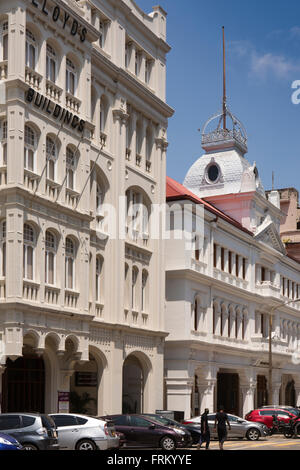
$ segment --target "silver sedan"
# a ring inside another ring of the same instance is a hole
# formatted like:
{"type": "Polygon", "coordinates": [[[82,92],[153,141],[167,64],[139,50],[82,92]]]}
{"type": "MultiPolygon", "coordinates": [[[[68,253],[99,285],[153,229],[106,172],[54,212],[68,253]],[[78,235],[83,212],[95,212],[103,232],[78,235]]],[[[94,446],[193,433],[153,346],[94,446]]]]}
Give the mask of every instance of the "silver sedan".
{"type": "MultiPolygon", "coordinates": [[[[246,438],[251,441],[256,441],[261,437],[265,437],[269,435],[268,427],[260,423],[252,422],[246,420],[235,415],[227,414],[231,429],[227,431],[227,438],[246,438]]],[[[215,418],[215,414],[208,414],[208,422],[210,430],[211,435],[212,439],[217,437],[217,432],[214,428],[215,418]]],[[[184,421],[183,424],[194,425],[195,427],[199,427],[201,419],[201,417],[199,416],[184,421]]]]}

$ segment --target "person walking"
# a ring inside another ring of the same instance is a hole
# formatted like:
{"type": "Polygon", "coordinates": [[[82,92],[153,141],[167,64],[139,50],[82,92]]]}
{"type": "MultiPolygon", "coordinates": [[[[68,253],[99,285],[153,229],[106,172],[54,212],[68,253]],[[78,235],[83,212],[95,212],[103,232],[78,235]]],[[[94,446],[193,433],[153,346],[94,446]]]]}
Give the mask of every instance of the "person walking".
{"type": "Polygon", "coordinates": [[[216,413],[215,419],[214,430],[217,428],[218,437],[220,450],[223,450],[223,446],[224,442],[225,441],[227,436],[227,433],[226,422],[228,426],[229,431],[231,429],[227,414],[225,413],[224,408],[223,406],[220,406],[219,412],[216,413]]]}
{"type": "Polygon", "coordinates": [[[209,450],[210,438],[210,432],[208,422],[208,416],[209,410],[210,409],[206,408],[201,416],[201,431],[200,440],[197,446],[197,450],[201,448],[201,445],[204,441],[206,444],[205,450],[209,450]]]}

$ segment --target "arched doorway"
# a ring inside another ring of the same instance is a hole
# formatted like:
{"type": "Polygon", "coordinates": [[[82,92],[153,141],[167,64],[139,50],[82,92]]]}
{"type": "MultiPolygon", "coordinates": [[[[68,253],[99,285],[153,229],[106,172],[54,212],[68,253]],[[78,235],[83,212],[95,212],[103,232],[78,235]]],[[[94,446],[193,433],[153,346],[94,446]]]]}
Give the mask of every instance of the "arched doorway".
{"type": "Polygon", "coordinates": [[[18,411],[31,412],[38,412],[43,413],[45,409],[45,366],[43,358],[36,355],[31,347],[25,347],[23,351],[23,356],[18,358],[14,361],[7,359],[6,364],[6,368],[3,376],[2,389],[2,412],[14,412],[18,411]]]}
{"type": "Polygon", "coordinates": [[[267,380],[265,376],[261,375],[257,375],[257,407],[260,407],[268,404],[268,397],[267,380]]]}
{"type": "Polygon", "coordinates": [[[217,373],[217,409],[223,406],[226,412],[239,415],[239,375],[236,373],[217,373]]]}
{"type": "Polygon", "coordinates": [[[290,380],[287,384],[285,390],[285,405],[294,406],[296,405],[295,386],[294,380],[290,380]]]}
{"type": "Polygon", "coordinates": [[[139,360],[135,355],[131,354],[125,360],[123,366],[123,374],[122,413],[144,413],[144,391],[145,379],[142,366],[139,360]]]}
{"type": "Polygon", "coordinates": [[[98,388],[101,378],[98,374],[98,366],[95,357],[91,354],[89,354],[89,361],[82,363],[76,363],[74,367],[74,373],[70,380],[70,412],[86,414],[93,416],[97,416],[98,412],[98,388]]]}

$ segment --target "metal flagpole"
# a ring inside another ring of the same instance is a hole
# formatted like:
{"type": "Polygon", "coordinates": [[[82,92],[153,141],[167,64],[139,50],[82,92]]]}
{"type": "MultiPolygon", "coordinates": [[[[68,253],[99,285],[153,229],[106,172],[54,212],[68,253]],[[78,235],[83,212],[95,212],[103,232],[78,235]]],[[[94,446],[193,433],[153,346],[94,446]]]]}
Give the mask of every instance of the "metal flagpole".
{"type": "Polygon", "coordinates": [[[226,67],[225,48],[225,33],[224,26],[222,27],[223,35],[223,129],[226,130],[226,67]]]}
{"type": "MultiPolygon", "coordinates": [[[[56,203],[61,192],[63,186],[66,180],[67,176],[67,168],[66,170],[65,176],[62,183],[63,184],[61,184],[57,193],[57,197],[56,197],[55,201],[56,203]]],[[[76,155],[78,150],[81,142],[82,142],[83,137],[84,133],[84,130],[83,130],[79,141],[75,151],[74,153],[76,157],[76,155]]]]}
{"type": "Polygon", "coordinates": [[[106,142],[106,137],[102,137],[101,140],[101,147],[98,153],[96,160],[95,160],[91,169],[89,173],[88,177],[84,186],[78,198],[75,208],[76,209],[79,203],[83,193],[87,185],[92,173],[99,158],[102,151],[105,146],[106,142]]]}
{"type": "MultiPolygon", "coordinates": [[[[34,191],[34,195],[35,195],[37,190],[39,186],[39,184],[46,169],[48,162],[50,159],[51,158],[47,158],[47,147],[46,149],[46,162],[44,166],[41,174],[39,179],[35,190],[34,191]]],[[[56,142],[61,131],[63,126],[63,122],[62,122],[60,127],[55,137],[51,150],[50,155],[52,155],[52,152],[55,147],[56,142]]]]}

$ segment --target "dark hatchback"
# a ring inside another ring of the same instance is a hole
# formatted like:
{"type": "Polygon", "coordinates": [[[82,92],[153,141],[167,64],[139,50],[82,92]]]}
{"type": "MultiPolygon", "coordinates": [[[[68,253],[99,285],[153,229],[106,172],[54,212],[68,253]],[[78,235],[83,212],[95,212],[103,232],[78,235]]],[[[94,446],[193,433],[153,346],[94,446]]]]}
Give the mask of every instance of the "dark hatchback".
{"type": "Polygon", "coordinates": [[[152,414],[148,413],[143,415],[143,416],[152,418],[168,426],[178,427],[188,431],[191,435],[191,440],[190,445],[199,443],[201,435],[200,425],[197,426],[193,425],[184,424],[180,423],[177,421],[159,414],[152,414]]]}
{"type": "Polygon", "coordinates": [[[58,450],[59,448],[57,436],[56,426],[52,418],[45,414],[31,413],[16,413],[6,413],[0,414],[0,431],[14,437],[22,446],[24,450],[58,450]]]}
{"type": "Polygon", "coordinates": [[[189,432],[181,428],[167,426],[147,416],[135,414],[124,414],[120,415],[115,415],[105,416],[104,419],[109,419],[114,422],[116,430],[125,435],[126,441],[122,447],[147,447],[160,448],[164,450],[172,450],[189,446],[191,441],[191,436],[189,432]]]}

